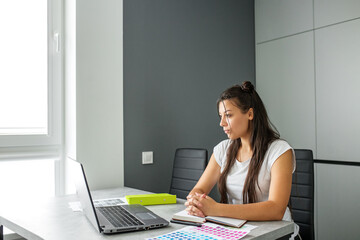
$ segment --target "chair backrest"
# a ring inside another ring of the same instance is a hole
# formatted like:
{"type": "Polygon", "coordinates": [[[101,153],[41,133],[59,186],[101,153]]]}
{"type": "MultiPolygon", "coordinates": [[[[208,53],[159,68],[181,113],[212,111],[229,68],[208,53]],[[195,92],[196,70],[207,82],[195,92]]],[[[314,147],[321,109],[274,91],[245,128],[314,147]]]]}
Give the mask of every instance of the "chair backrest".
{"type": "Polygon", "coordinates": [[[173,171],[171,184],[170,189],[170,194],[176,194],[177,198],[187,199],[185,198],[195,185],[202,174],[207,164],[207,160],[208,154],[206,149],[182,148],[176,149],[175,156],[173,166],[173,171]]]}
{"type": "Polygon", "coordinates": [[[313,240],[314,238],[314,170],[313,155],[311,150],[299,149],[295,149],[296,161],[296,169],[295,173],[293,177],[292,188],[290,200],[294,222],[298,224],[300,228],[300,234],[302,239],[313,240]]]}

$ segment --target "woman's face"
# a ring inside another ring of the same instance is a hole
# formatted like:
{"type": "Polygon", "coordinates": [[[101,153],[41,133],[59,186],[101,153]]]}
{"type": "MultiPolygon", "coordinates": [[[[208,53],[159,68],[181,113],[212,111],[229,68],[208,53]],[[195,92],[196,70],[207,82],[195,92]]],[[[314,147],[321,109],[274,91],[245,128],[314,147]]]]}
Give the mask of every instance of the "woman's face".
{"type": "Polygon", "coordinates": [[[251,108],[245,113],[243,113],[233,100],[224,100],[219,103],[219,107],[220,125],[223,129],[228,138],[233,140],[235,139],[249,137],[250,135],[250,122],[253,118],[253,109],[251,108]]]}

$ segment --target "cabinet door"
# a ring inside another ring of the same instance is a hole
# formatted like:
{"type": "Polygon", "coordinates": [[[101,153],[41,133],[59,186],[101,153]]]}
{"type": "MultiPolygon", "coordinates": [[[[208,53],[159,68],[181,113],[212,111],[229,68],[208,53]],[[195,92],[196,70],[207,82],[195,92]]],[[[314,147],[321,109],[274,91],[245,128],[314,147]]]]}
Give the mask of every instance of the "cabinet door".
{"type": "Polygon", "coordinates": [[[344,240],[349,239],[357,239],[359,236],[360,196],[360,190],[359,186],[360,178],[360,166],[351,166],[324,164],[315,164],[315,194],[316,198],[315,205],[315,209],[316,235],[317,235],[316,239],[330,239],[340,239],[344,240]]]}
{"type": "Polygon", "coordinates": [[[271,121],[278,129],[282,138],[286,139],[295,148],[299,148],[312,149],[316,157],[315,146],[315,106],[314,73],[313,36],[313,32],[309,32],[297,35],[264,43],[257,45],[256,50],[256,88],[266,107],[271,121]]]}
{"type": "Polygon", "coordinates": [[[255,24],[256,42],[258,43],[294,34],[310,30],[313,28],[313,4],[312,0],[293,1],[275,0],[255,0],[255,24]]]}
{"type": "Polygon", "coordinates": [[[314,20],[315,28],[322,27],[328,25],[346,21],[360,17],[360,0],[314,0],[314,20]]]}
{"type": "Polygon", "coordinates": [[[360,64],[360,19],[320,29],[315,31],[316,80],[317,138],[317,159],[323,159],[346,161],[360,161],[358,150],[359,146],[360,132],[360,64]]]}

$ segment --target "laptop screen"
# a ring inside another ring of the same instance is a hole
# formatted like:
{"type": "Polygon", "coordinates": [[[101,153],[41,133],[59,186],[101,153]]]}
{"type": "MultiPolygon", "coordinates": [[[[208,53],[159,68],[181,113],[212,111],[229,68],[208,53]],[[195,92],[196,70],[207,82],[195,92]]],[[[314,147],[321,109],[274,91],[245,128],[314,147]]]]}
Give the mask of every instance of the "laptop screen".
{"type": "Polygon", "coordinates": [[[77,194],[81,204],[83,211],[88,219],[99,232],[101,232],[97,216],[95,213],[95,209],[93,204],[92,199],[89,188],[87,182],[84,169],[83,168],[82,164],[74,160],[70,160],[70,168],[71,174],[75,183],[77,194]]]}

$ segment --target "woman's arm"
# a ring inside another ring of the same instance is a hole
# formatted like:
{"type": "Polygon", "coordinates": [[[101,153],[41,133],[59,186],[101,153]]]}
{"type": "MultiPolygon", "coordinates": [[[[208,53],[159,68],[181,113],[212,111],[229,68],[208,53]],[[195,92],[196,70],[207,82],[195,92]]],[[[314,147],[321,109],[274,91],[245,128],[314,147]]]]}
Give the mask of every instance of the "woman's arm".
{"type": "Polygon", "coordinates": [[[292,150],[290,149],[283,154],[276,160],[271,169],[271,178],[268,201],[248,204],[239,204],[235,205],[231,204],[221,204],[216,202],[208,196],[204,198],[200,196],[196,196],[193,202],[197,202],[195,206],[199,210],[206,216],[210,215],[213,216],[220,216],[236,218],[256,221],[273,220],[281,220],[285,212],[289,199],[291,190],[293,165],[292,158],[292,150]]]}
{"type": "Polygon", "coordinates": [[[197,183],[194,187],[189,194],[190,195],[195,195],[196,191],[198,193],[204,194],[202,193],[208,194],[214,186],[218,180],[220,176],[220,167],[216,161],[214,156],[213,153],[208,164],[202,175],[197,183]]]}
{"type": "Polygon", "coordinates": [[[202,175],[197,183],[191,191],[187,197],[187,201],[185,204],[189,213],[195,215],[199,216],[204,217],[204,215],[199,209],[194,206],[197,204],[199,204],[198,200],[194,198],[198,195],[206,194],[208,194],[214,186],[218,180],[220,176],[220,167],[216,161],[214,156],[213,153],[208,164],[202,175]]]}

